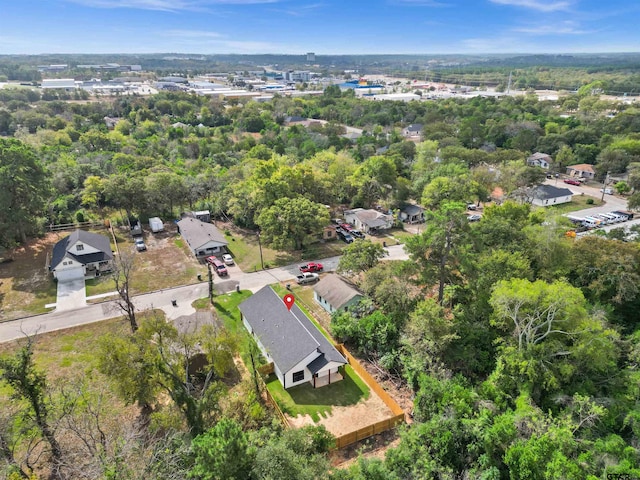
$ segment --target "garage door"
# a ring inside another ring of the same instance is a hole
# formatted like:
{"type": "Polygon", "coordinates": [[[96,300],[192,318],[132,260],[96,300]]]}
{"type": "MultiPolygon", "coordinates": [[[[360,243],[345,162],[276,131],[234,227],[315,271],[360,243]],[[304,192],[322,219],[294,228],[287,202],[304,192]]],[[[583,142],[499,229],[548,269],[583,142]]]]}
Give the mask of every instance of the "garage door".
{"type": "Polygon", "coordinates": [[[66,270],[58,271],[56,276],[59,282],[61,281],[63,282],[81,279],[84,277],[83,268],[81,267],[66,270]]]}

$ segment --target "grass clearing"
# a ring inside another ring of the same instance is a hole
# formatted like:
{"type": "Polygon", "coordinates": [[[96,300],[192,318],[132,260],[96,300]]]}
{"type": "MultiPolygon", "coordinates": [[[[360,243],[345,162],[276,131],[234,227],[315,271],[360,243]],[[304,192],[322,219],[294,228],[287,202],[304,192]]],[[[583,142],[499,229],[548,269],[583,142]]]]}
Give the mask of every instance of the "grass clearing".
{"type": "Polygon", "coordinates": [[[250,345],[253,340],[244,327],[238,305],[253,294],[247,290],[242,290],[239,292],[234,291],[230,293],[214,297],[214,306],[218,315],[225,327],[236,339],[238,347],[239,353],[245,365],[251,365],[249,355],[250,349],[250,345]]]}
{"type": "Polygon", "coordinates": [[[317,389],[307,383],[285,390],[280,382],[274,374],[270,375],[266,380],[267,388],[284,413],[294,417],[300,415],[308,415],[316,422],[320,421],[320,418],[330,416],[333,406],[351,406],[369,398],[370,390],[366,384],[353,370],[350,365],[345,365],[343,372],[344,380],[317,389]]]}

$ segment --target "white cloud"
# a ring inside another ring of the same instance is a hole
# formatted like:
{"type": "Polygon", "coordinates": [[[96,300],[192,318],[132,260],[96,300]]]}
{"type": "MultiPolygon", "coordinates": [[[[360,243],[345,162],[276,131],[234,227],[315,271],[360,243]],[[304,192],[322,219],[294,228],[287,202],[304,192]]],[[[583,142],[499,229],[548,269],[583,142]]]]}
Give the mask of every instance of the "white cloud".
{"type": "Polygon", "coordinates": [[[511,30],[515,32],[539,35],[581,35],[593,33],[595,31],[580,29],[577,25],[572,22],[564,22],[557,25],[550,24],[534,25],[523,27],[517,27],[511,30]]]}
{"type": "Polygon", "coordinates": [[[447,7],[452,6],[448,3],[441,2],[437,0],[393,0],[391,3],[404,6],[417,6],[438,7],[447,7]]]}
{"type": "Polygon", "coordinates": [[[157,33],[159,46],[163,44],[162,39],[170,38],[170,42],[163,46],[164,50],[169,51],[198,52],[196,53],[252,53],[256,54],[265,53],[295,53],[302,50],[295,46],[291,45],[282,45],[263,41],[245,40],[237,40],[230,38],[226,35],[215,32],[199,30],[171,30],[167,32],[157,33]],[[181,47],[177,50],[176,51],[176,47],[181,47]]]}
{"type": "Polygon", "coordinates": [[[491,2],[496,4],[527,8],[544,12],[551,12],[555,11],[568,10],[571,5],[571,2],[562,0],[558,1],[538,0],[490,0],[491,2]]]}
{"type": "Polygon", "coordinates": [[[168,11],[201,11],[205,10],[209,7],[219,5],[241,5],[264,4],[276,3],[282,0],[66,0],[72,3],[83,5],[88,7],[103,8],[127,8],[145,10],[168,11]]]}

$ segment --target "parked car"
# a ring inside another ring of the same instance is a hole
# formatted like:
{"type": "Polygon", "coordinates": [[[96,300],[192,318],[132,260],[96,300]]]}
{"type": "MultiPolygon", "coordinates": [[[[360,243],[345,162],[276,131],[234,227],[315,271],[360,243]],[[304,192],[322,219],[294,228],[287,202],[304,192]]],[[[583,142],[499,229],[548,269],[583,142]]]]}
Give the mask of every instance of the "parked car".
{"type": "Polygon", "coordinates": [[[349,233],[343,230],[337,230],[336,232],[338,237],[342,240],[347,243],[352,243],[354,240],[353,236],[349,233]]]}
{"type": "Polygon", "coordinates": [[[349,233],[354,237],[359,239],[363,239],[365,238],[365,234],[358,230],[353,230],[349,233]]]}
{"type": "Polygon", "coordinates": [[[216,272],[220,277],[228,275],[228,271],[224,263],[219,259],[215,256],[209,256],[205,258],[205,261],[213,266],[216,272]]]}
{"type": "Polygon", "coordinates": [[[354,229],[353,228],[350,224],[346,223],[342,223],[341,225],[340,223],[340,227],[344,230],[348,232],[350,232],[354,229]]]}
{"type": "Polygon", "coordinates": [[[468,216],[468,221],[471,222],[479,221],[481,219],[481,215],[477,214],[473,214],[468,216]]]}
{"type": "Polygon", "coordinates": [[[137,251],[145,251],[148,249],[147,248],[142,237],[136,237],[135,240],[135,246],[137,251]]]}
{"type": "Polygon", "coordinates": [[[304,273],[307,272],[319,272],[323,271],[323,265],[320,263],[316,263],[313,262],[300,266],[300,271],[304,273]]]}
{"type": "Polygon", "coordinates": [[[300,275],[296,276],[296,281],[298,284],[302,284],[313,283],[319,280],[319,275],[316,273],[308,272],[304,272],[306,273],[301,273],[300,275]]]}
{"type": "Polygon", "coordinates": [[[473,203],[468,203],[467,205],[467,209],[470,210],[474,211],[477,210],[477,205],[473,203]]]}
{"type": "Polygon", "coordinates": [[[234,265],[234,261],[232,256],[229,254],[223,254],[222,257],[222,261],[227,265],[234,265]]]}
{"type": "Polygon", "coordinates": [[[600,192],[611,195],[614,193],[612,188],[607,187],[607,188],[600,189],[600,192]]]}
{"type": "Polygon", "coordinates": [[[581,182],[579,180],[571,178],[566,178],[568,179],[564,179],[564,183],[572,185],[577,185],[577,186],[581,185],[581,182]]]}

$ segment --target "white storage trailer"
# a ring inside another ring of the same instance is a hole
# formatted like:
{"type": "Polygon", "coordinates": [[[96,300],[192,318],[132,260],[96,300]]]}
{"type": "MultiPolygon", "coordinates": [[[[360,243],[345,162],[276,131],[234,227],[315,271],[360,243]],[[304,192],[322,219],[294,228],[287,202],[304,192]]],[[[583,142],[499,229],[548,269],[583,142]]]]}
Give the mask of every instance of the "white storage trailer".
{"type": "Polygon", "coordinates": [[[149,225],[153,233],[157,233],[160,232],[164,230],[164,225],[162,221],[159,217],[151,217],[153,218],[149,218],[149,225]]]}

